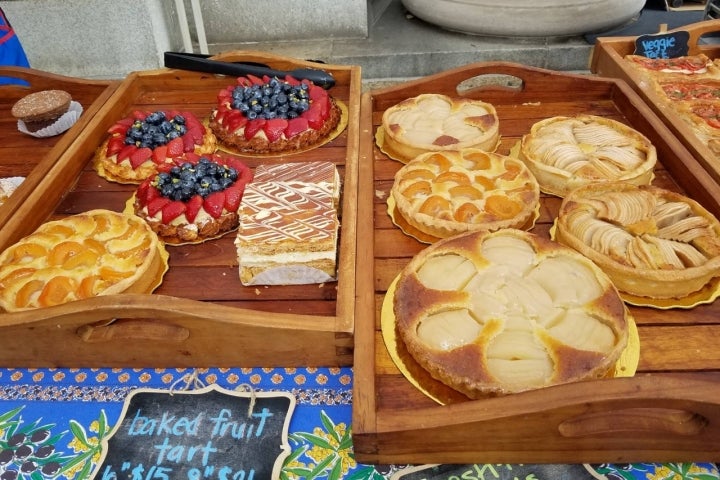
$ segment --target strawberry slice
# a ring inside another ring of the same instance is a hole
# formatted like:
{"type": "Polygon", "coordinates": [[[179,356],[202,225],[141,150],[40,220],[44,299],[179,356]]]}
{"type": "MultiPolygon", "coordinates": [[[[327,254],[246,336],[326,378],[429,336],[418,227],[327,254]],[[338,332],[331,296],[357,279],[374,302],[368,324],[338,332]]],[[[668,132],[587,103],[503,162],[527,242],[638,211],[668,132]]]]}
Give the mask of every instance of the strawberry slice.
{"type": "Polygon", "coordinates": [[[139,120],[144,121],[148,114],[149,113],[137,110],[132,112],[132,118],[135,120],[139,120]]]}
{"type": "Polygon", "coordinates": [[[152,155],[152,151],[149,147],[144,147],[138,149],[130,155],[130,162],[133,169],[135,169],[147,161],[151,159],[152,155]]]}
{"type": "Polygon", "coordinates": [[[309,128],[307,119],[302,117],[297,117],[292,119],[288,120],[288,125],[285,131],[285,137],[290,138],[305,131],[309,128]]]}
{"type": "Polygon", "coordinates": [[[155,148],[152,153],[152,159],[154,163],[158,165],[164,163],[167,158],[167,145],[160,145],[155,148]]]}
{"type": "Polygon", "coordinates": [[[186,161],[193,164],[197,164],[200,158],[200,155],[196,154],[193,150],[193,152],[187,152],[184,157],[185,157],[185,161],[186,161]]]}
{"type": "Polygon", "coordinates": [[[301,82],[297,79],[293,77],[290,75],[286,75],[285,77],[285,81],[289,84],[293,86],[299,86],[301,82]]]}
{"type": "Polygon", "coordinates": [[[265,83],[262,78],[256,76],[251,74],[247,74],[247,78],[253,83],[251,84],[260,85],[264,85],[265,83]]]}
{"type": "Polygon", "coordinates": [[[179,201],[171,201],[162,207],[162,223],[168,224],[174,219],[178,217],[186,211],[186,206],[183,202],[179,201]]]}
{"type": "Polygon", "coordinates": [[[170,140],[167,144],[167,155],[171,157],[176,157],[180,155],[184,152],[184,146],[182,138],[177,137],[170,140]]]}
{"type": "Polygon", "coordinates": [[[117,161],[118,163],[131,156],[137,149],[137,148],[133,143],[132,145],[128,145],[124,147],[123,148],[117,155],[117,161]]]}
{"type": "Polygon", "coordinates": [[[138,189],[137,197],[140,201],[141,205],[148,205],[152,201],[157,198],[161,196],[161,195],[158,189],[152,185],[152,179],[147,179],[142,183],[138,189]]]}
{"type": "Polygon", "coordinates": [[[265,119],[255,119],[247,122],[244,132],[244,136],[246,140],[251,140],[263,127],[266,121],[265,119]]]}
{"type": "Polygon", "coordinates": [[[225,190],[225,202],[224,206],[227,211],[232,212],[237,212],[240,206],[240,205],[244,191],[244,183],[237,182],[225,190]]]}
{"type": "Polygon", "coordinates": [[[120,152],[125,145],[124,141],[124,137],[120,136],[114,136],[109,138],[106,151],[106,156],[111,156],[120,152]]]}
{"type": "Polygon", "coordinates": [[[214,218],[219,218],[223,211],[225,203],[225,199],[226,195],[224,191],[218,191],[209,194],[205,199],[203,205],[208,214],[214,218]]]}
{"type": "Polygon", "coordinates": [[[161,211],[163,207],[172,201],[168,197],[159,196],[150,201],[147,205],[148,213],[150,216],[154,216],[161,211]]]}
{"type": "MultiPolygon", "coordinates": [[[[251,86],[252,82],[248,78],[244,77],[238,77],[237,79],[237,83],[241,86],[245,87],[246,86],[251,86]]],[[[231,92],[233,87],[232,87],[227,87],[231,92]]]]}
{"type": "Polygon", "coordinates": [[[231,110],[227,115],[224,123],[227,127],[229,132],[234,132],[240,128],[244,127],[247,124],[248,120],[240,111],[236,110],[231,110]]]}
{"type": "Polygon", "coordinates": [[[202,207],[204,201],[201,195],[195,195],[185,204],[186,208],[185,213],[187,219],[190,223],[194,222],[195,218],[202,207]]]}
{"type": "Polygon", "coordinates": [[[322,127],[323,123],[323,119],[322,115],[321,106],[319,103],[314,102],[309,106],[311,107],[300,115],[308,121],[308,126],[316,130],[322,127]]]}
{"type": "Polygon", "coordinates": [[[123,119],[117,122],[106,131],[110,134],[119,134],[123,136],[125,135],[128,129],[133,123],[133,119],[123,119]]]}
{"type": "Polygon", "coordinates": [[[277,118],[267,120],[263,128],[269,141],[274,142],[281,138],[285,129],[288,125],[287,119],[277,118]]]}
{"type": "Polygon", "coordinates": [[[308,90],[309,98],[314,101],[315,101],[327,96],[326,90],[317,85],[311,84],[309,87],[309,92],[308,90]]]}
{"type": "Polygon", "coordinates": [[[192,136],[186,133],[186,134],[179,138],[181,138],[182,139],[184,152],[190,152],[194,150],[195,146],[195,142],[192,136]]]}

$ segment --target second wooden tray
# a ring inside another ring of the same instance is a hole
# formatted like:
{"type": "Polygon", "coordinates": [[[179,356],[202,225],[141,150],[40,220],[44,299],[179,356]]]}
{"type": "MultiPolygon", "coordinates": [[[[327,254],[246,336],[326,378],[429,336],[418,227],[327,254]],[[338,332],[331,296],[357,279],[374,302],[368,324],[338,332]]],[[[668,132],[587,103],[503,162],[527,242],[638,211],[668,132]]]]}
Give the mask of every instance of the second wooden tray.
{"type": "MultiPolygon", "coordinates": [[[[302,153],[269,157],[240,157],[252,169],[260,163],[323,160],[335,162],[342,176],[342,201],[337,282],[311,285],[245,287],[240,283],[234,233],[198,245],[168,246],[170,267],[160,287],[151,295],[111,295],[78,301],[54,307],[0,315],[0,334],[13,340],[0,351],[0,365],[14,367],[62,366],[67,367],[117,367],[340,366],[352,364],[356,245],[358,124],[361,87],[360,67],[325,65],[258,52],[236,51],[216,56],[216,60],[262,63],[278,71],[306,67],[321,68],[333,74],[337,83],[329,93],[348,107],[348,123],[344,132],[323,146],[302,153]]],[[[122,211],[136,186],[107,182],[92,169],[91,158],[114,122],[137,110],[179,109],[191,111],[201,118],[209,116],[220,90],[236,81],[233,77],[170,69],[130,73],[73,144],[67,149],[0,232],[0,251],[29,233],[46,220],[98,208],[122,211]]]]}
{"type": "MultiPolygon", "coordinates": [[[[497,153],[507,154],[536,121],[559,115],[592,114],[619,120],[644,133],[656,146],[660,161],[653,184],[689,194],[716,215],[720,215],[720,188],[650,109],[623,81],[579,75],[566,74],[507,63],[478,63],[385,89],[368,92],[362,96],[360,163],[364,165],[359,184],[358,238],[375,240],[358,243],[358,264],[370,267],[357,269],[357,289],[353,411],[353,439],[356,460],[368,463],[584,463],[647,461],[695,461],[720,459],[720,358],[715,340],[720,334],[720,302],[685,310],[661,310],[631,307],[639,332],[641,349],[637,376],[576,383],[483,400],[458,400],[441,406],[413,386],[394,363],[384,343],[381,327],[381,307],[388,287],[408,261],[426,246],[406,235],[394,225],[387,213],[387,200],[395,172],[403,165],[386,157],[374,143],[374,136],[386,108],[423,92],[482,99],[495,105],[500,119],[501,144],[497,153]]],[[[532,232],[547,236],[561,202],[558,197],[542,196],[540,217],[532,232]]]]}

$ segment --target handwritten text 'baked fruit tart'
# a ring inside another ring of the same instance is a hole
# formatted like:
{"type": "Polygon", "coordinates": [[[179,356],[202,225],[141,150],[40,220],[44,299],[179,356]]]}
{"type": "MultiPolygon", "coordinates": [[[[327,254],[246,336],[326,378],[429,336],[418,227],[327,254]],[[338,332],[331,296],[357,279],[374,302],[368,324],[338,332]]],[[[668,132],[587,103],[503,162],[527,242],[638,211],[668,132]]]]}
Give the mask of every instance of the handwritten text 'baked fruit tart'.
{"type": "Polygon", "coordinates": [[[562,203],[556,225],[555,239],[573,248],[592,260],[606,272],[620,291],[633,295],[652,298],[683,298],[701,289],[720,273],[720,222],[696,201],[674,192],[650,186],[637,186],[620,182],[584,186],[570,193],[562,203]]]}
{"type": "Polygon", "coordinates": [[[406,163],[422,153],[433,152],[455,151],[465,148],[477,148],[488,151],[495,151],[499,141],[499,118],[493,105],[482,101],[465,98],[454,98],[439,94],[422,94],[415,97],[407,99],[387,109],[383,114],[381,127],[376,137],[380,149],[393,159],[406,163]]]}
{"type": "Polygon", "coordinates": [[[437,380],[473,399],[493,395],[514,393],[560,384],[604,377],[611,372],[628,342],[629,320],[625,305],[610,280],[597,266],[574,250],[542,237],[518,229],[506,229],[495,232],[472,232],[441,240],[416,255],[401,273],[397,281],[393,307],[398,333],[414,360],[437,380]]]}
{"type": "Polygon", "coordinates": [[[609,181],[623,181],[635,184],[648,184],[652,181],[654,168],[657,161],[656,149],[644,135],[620,122],[602,117],[590,115],[581,115],[574,117],[554,117],[543,120],[533,125],[530,132],[522,137],[520,148],[520,158],[526,163],[537,179],[543,192],[563,197],[571,190],[585,184],[609,181]]]}
{"type": "Polygon", "coordinates": [[[0,256],[0,309],[9,312],[52,306],[96,296],[123,293],[150,293],[160,284],[167,269],[167,254],[162,243],[143,220],[134,216],[98,209],[42,224],[37,230],[6,249],[0,256]]]}
{"type": "Polygon", "coordinates": [[[476,149],[466,149],[455,152],[451,151],[423,154],[410,161],[396,173],[391,194],[399,212],[408,224],[423,233],[441,238],[468,231],[531,227],[539,200],[539,186],[533,175],[522,162],[514,158],[476,149]]]}

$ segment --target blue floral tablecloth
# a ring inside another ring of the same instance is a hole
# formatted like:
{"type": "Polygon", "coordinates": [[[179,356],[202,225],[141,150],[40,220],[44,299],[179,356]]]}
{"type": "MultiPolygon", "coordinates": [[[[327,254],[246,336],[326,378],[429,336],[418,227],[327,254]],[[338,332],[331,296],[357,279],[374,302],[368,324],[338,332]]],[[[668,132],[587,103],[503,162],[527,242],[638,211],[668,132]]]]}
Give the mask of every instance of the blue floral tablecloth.
{"type": "MultiPolygon", "coordinates": [[[[362,465],[353,460],[351,414],[353,377],[351,368],[314,368],[232,369],[0,369],[0,480],[14,479],[37,480],[50,478],[65,479],[87,479],[102,455],[102,440],[107,438],[120,419],[125,399],[138,388],[172,389],[190,375],[203,385],[215,384],[227,390],[234,390],[243,385],[249,385],[257,391],[289,391],[297,400],[289,428],[289,442],[292,450],[284,464],[281,479],[385,479],[400,476],[414,467],[403,465],[362,465]]],[[[710,463],[679,463],[675,464],[587,465],[581,466],[589,478],[660,480],[673,479],[720,480],[717,465],[710,463]]],[[[477,464],[463,479],[475,478],[484,480],[513,479],[513,465],[495,465],[477,464]]],[[[578,480],[559,466],[545,466],[545,479],[535,473],[531,480],[578,480]]]]}

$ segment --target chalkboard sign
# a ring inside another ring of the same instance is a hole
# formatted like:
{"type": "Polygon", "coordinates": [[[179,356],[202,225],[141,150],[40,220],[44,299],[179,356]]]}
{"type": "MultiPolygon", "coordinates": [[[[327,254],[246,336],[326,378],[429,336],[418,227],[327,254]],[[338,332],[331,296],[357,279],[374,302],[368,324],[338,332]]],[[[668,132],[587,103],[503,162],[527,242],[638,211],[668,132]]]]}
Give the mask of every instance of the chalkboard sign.
{"type": "Polygon", "coordinates": [[[212,385],[198,390],[182,391],[154,390],[144,389],[133,392],[126,400],[121,417],[108,440],[103,441],[103,455],[91,478],[101,480],[225,480],[261,480],[278,478],[285,458],[290,454],[290,447],[287,438],[289,424],[295,405],[295,398],[286,392],[241,392],[225,390],[212,385]]]}
{"type": "Polygon", "coordinates": [[[606,477],[596,473],[592,468],[581,464],[469,464],[465,465],[428,465],[413,467],[399,471],[390,480],[590,480],[605,479],[606,477]]]}
{"type": "Polygon", "coordinates": [[[635,54],[651,58],[674,58],[688,55],[689,48],[688,44],[689,38],[689,32],[685,31],[676,31],[676,32],[638,36],[635,42],[635,54]]]}

